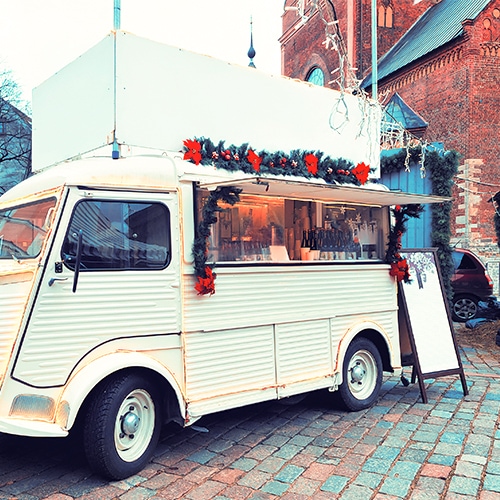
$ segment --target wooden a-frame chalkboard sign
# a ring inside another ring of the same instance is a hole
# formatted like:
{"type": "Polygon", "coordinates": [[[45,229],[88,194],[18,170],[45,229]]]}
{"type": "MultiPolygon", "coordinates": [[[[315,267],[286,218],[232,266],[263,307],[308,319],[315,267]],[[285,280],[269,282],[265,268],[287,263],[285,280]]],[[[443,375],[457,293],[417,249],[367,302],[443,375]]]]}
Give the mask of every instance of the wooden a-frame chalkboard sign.
{"type": "Polygon", "coordinates": [[[401,256],[407,260],[410,274],[410,281],[399,283],[400,330],[407,331],[412,352],[412,383],[417,376],[423,402],[427,404],[427,397],[424,380],[456,374],[460,376],[464,395],[468,394],[467,385],[455,336],[449,307],[443,285],[436,249],[407,249],[400,252],[401,256]]]}

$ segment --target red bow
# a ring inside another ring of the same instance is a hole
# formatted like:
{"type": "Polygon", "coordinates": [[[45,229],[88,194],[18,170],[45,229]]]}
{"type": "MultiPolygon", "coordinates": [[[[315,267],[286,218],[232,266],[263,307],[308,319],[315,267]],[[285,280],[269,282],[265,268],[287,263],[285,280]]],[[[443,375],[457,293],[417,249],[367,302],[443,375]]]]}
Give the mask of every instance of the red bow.
{"type": "Polygon", "coordinates": [[[260,167],[262,160],[262,158],[257,155],[254,151],[250,149],[248,152],[247,156],[247,160],[252,164],[255,171],[258,172],[260,171],[260,167]]]}
{"type": "Polygon", "coordinates": [[[390,275],[396,277],[397,281],[408,281],[410,276],[408,264],[405,258],[391,263],[390,275]]]}

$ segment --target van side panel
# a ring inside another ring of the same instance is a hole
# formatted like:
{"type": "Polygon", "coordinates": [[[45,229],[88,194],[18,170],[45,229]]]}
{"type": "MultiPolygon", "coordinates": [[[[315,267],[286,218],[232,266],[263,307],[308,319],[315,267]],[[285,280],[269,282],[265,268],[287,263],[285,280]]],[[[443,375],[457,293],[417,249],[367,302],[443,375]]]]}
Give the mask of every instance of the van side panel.
{"type": "MultiPolygon", "coordinates": [[[[188,332],[243,328],[258,325],[297,322],[331,318],[338,316],[356,315],[368,318],[383,311],[397,312],[397,297],[394,280],[389,274],[387,265],[374,263],[364,264],[349,264],[291,265],[281,266],[277,265],[229,267],[216,266],[216,293],[211,296],[197,296],[192,276],[185,276],[183,288],[184,304],[184,330],[188,332]]],[[[392,318],[382,326],[389,332],[397,331],[393,322],[397,319],[392,318]]]]}
{"type": "Polygon", "coordinates": [[[381,335],[392,349],[393,361],[399,354],[397,335],[397,299],[394,282],[389,275],[387,266],[382,264],[265,266],[217,267],[216,292],[213,296],[198,296],[189,287],[195,285],[191,277],[186,278],[183,289],[185,301],[185,316],[186,393],[189,415],[194,416],[277,397],[283,397],[324,387],[335,387],[341,380],[338,375],[342,368],[341,343],[348,344],[353,337],[367,326],[381,335]]]}
{"type": "Polygon", "coordinates": [[[14,378],[38,387],[63,385],[79,361],[93,349],[114,339],[163,333],[168,333],[168,329],[177,323],[177,310],[167,305],[177,298],[175,291],[169,285],[175,278],[175,272],[122,272],[81,273],[76,294],[71,291],[72,281],[61,282],[49,287],[45,279],[28,328],[30,333],[23,342],[14,372],[14,378]]]}
{"type": "Polygon", "coordinates": [[[4,379],[6,370],[12,354],[14,342],[18,335],[21,322],[30,297],[30,291],[32,287],[35,274],[35,271],[28,271],[21,274],[14,275],[7,272],[0,274],[0,316],[1,320],[0,325],[0,382],[4,379]]]}
{"type": "Polygon", "coordinates": [[[276,397],[274,333],[272,324],[244,329],[189,333],[184,336],[186,375],[186,393],[191,416],[198,416],[196,410],[197,404],[206,413],[276,397]]]}

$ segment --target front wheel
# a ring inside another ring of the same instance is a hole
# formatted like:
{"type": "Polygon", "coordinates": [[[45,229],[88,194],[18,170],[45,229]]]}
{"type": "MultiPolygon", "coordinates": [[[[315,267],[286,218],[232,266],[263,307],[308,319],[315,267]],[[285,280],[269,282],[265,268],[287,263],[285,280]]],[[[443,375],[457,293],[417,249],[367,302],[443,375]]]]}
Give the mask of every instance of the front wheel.
{"type": "Polygon", "coordinates": [[[338,392],[342,405],[347,409],[351,411],[357,411],[371,407],[378,397],[382,383],[382,374],[383,368],[380,354],[374,343],[365,338],[359,338],[352,341],[347,350],[343,366],[343,382],[339,387],[338,392]]]}
{"type": "Polygon", "coordinates": [[[110,479],[119,480],[130,476],[142,470],[150,459],[156,447],[159,438],[161,415],[158,391],[149,379],[133,374],[128,374],[111,379],[103,384],[94,395],[89,405],[84,424],[84,444],[86,456],[93,471],[110,479]]]}

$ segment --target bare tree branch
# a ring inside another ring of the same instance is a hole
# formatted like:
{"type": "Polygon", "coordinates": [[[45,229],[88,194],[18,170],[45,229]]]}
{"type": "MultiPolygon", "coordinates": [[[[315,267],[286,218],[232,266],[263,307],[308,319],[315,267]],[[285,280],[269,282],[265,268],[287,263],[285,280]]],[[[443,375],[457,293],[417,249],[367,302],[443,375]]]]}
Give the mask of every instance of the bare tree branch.
{"type": "Polygon", "coordinates": [[[21,97],[21,90],[13,78],[10,70],[0,70],[0,194],[31,175],[31,133],[32,129],[31,118],[21,110],[28,107],[21,97]]]}

